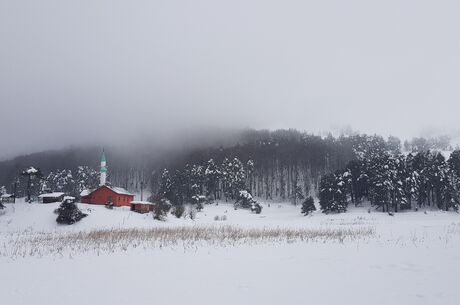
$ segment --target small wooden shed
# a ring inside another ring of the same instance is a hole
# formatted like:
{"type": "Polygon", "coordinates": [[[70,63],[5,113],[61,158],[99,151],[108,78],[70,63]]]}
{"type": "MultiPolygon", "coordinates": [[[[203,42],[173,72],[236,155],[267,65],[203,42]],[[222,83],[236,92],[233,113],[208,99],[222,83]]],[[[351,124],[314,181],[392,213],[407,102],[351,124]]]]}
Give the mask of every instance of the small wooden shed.
{"type": "Polygon", "coordinates": [[[0,197],[0,202],[3,203],[15,203],[15,196],[12,194],[2,194],[0,197]]]}
{"type": "Polygon", "coordinates": [[[64,198],[65,193],[59,192],[55,192],[51,193],[48,193],[42,194],[38,196],[39,200],[39,202],[43,203],[47,203],[62,202],[64,198]]]}
{"type": "Polygon", "coordinates": [[[131,211],[134,211],[140,213],[147,213],[152,212],[155,204],[147,201],[131,201],[131,211]]]}

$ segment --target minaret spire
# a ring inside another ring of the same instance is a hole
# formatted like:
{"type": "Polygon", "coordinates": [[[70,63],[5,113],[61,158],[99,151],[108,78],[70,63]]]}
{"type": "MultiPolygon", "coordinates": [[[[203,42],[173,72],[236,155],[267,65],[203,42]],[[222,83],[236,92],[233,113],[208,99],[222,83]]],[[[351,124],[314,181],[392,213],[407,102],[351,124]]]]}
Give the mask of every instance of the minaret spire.
{"type": "Polygon", "coordinates": [[[105,152],[103,148],[101,158],[100,178],[100,186],[106,185],[107,173],[107,162],[105,152]]]}

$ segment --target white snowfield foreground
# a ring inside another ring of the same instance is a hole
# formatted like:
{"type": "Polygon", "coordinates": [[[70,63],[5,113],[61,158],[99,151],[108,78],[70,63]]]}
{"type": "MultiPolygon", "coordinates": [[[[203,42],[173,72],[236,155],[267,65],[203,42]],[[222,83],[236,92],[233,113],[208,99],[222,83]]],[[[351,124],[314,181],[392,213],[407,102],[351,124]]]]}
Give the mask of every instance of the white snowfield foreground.
{"type": "Polygon", "coordinates": [[[460,215],[452,212],[426,211],[399,213],[392,217],[379,212],[368,213],[366,209],[354,209],[346,214],[326,215],[319,213],[304,218],[300,213],[300,207],[287,204],[263,204],[262,215],[252,214],[247,210],[234,210],[230,204],[206,205],[203,211],[197,214],[195,219],[177,219],[170,214],[166,222],[154,221],[152,216],[134,213],[125,208],[110,210],[100,206],[78,205],[89,216],[73,226],[56,225],[54,211],[58,204],[31,204],[20,203],[7,205],[7,209],[0,212],[0,304],[70,305],[75,304],[180,304],[277,304],[460,304],[460,291],[457,284],[460,271],[460,215]]]}

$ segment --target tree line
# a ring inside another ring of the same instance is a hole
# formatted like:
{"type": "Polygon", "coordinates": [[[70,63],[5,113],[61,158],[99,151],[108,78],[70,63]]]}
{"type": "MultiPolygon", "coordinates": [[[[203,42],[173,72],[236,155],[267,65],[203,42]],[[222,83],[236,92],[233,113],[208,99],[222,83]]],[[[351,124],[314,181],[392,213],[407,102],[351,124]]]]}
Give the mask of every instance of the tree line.
{"type": "MultiPolygon", "coordinates": [[[[383,150],[395,154],[400,153],[402,148],[401,141],[395,137],[384,139],[378,136],[360,135],[339,136],[335,137],[331,135],[324,137],[294,130],[244,130],[232,144],[168,151],[160,154],[149,150],[132,152],[119,152],[107,149],[109,169],[109,180],[113,185],[123,187],[132,192],[139,192],[142,186],[155,195],[167,192],[172,201],[179,204],[196,202],[199,195],[212,199],[235,200],[240,190],[245,190],[254,197],[269,200],[292,201],[295,205],[308,196],[317,196],[323,176],[349,167],[350,162],[359,162],[359,147],[365,147],[367,142],[377,141],[382,145],[383,150]]],[[[13,193],[20,197],[25,196],[29,185],[32,196],[44,191],[62,191],[77,196],[82,189],[97,187],[99,152],[95,149],[80,154],[78,151],[46,154],[35,158],[21,158],[21,163],[9,164],[8,171],[11,176],[5,188],[9,193],[13,193]],[[19,164],[33,165],[41,170],[42,176],[29,179],[20,173],[25,169],[19,164]]],[[[420,140],[412,141],[406,146],[419,150],[420,144],[415,148],[417,143],[429,143],[430,147],[445,147],[445,140],[428,140],[424,142],[420,140]]]]}
{"type": "MultiPolygon", "coordinates": [[[[99,172],[88,166],[78,166],[76,170],[65,169],[53,171],[45,175],[42,172],[39,167],[29,167],[21,171],[15,178],[10,187],[10,193],[18,197],[26,197],[28,201],[35,199],[39,194],[53,192],[62,192],[71,196],[78,198],[83,190],[96,188],[99,183],[99,172]]],[[[7,188],[4,186],[0,188],[0,193],[7,193],[7,188]]]]}
{"type": "Polygon", "coordinates": [[[323,212],[345,212],[349,204],[359,205],[368,200],[373,207],[384,212],[396,212],[404,210],[435,207],[441,209],[458,211],[460,200],[460,150],[453,151],[447,160],[441,152],[427,150],[405,154],[401,154],[399,150],[389,150],[380,137],[372,137],[360,143],[354,149],[357,158],[349,162],[344,168],[323,176],[320,183],[319,194],[320,205],[323,212]]]}

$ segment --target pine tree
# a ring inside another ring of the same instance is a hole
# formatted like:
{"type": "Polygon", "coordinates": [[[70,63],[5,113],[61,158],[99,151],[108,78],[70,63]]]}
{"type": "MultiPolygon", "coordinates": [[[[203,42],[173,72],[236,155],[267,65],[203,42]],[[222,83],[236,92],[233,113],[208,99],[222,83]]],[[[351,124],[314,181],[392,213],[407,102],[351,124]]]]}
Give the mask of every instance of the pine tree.
{"type": "Polygon", "coordinates": [[[400,209],[411,209],[410,198],[411,197],[410,190],[410,173],[408,170],[406,159],[403,155],[399,155],[392,158],[391,178],[392,192],[391,196],[394,210],[396,212],[400,209]]]}
{"type": "Polygon", "coordinates": [[[235,203],[234,202],[234,207],[235,209],[239,208],[243,208],[247,209],[250,208],[252,212],[257,213],[255,214],[260,214],[262,210],[262,206],[256,201],[254,200],[252,196],[249,192],[245,190],[240,190],[242,191],[239,191],[237,199],[235,203]]]}
{"type": "Polygon", "coordinates": [[[80,195],[75,193],[76,188],[76,184],[71,170],[59,170],[49,173],[41,182],[41,190],[47,192],[45,191],[63,192],[70,195],[76,195],[74,196],[80,195]]]}
{"type": "Polygon", "coordinates": [[[221,177],[221,173],[219,169],[212,158],[207,163],[204,175],[205,179],[205,183],[207,192],[207,196],[211,196],[212,195],[214,199],[215,200],[219,198],[218,194],[220,178],[221,177]]]}
{"type": "Polygon", "coordinates": [[[248,190],[252,193],[253,191],[254,181],[253,176],[255,168],[255,164],[253,160],[251,159],[249,159],[246,163],[246,171],[245,169],[246,176],[245,180],[247,181],[247,186],[248,190]]]}
{"type": "Polygon", "coordinates": [[[301,213],[305,216],[309,215],[311,213],[316,210],[315,204],[314,203],[314,199],[310,196],[308,196],[304,201],[302,204],[301,213]]]}
{"type": "Polygon", "coordinates": [[[357,160],[353,160],[348,163],[346,172],[345,177],[349,193],[351,198],[351,202],[357,206],[368,193],[368,176],[364,173],[363,168],[362,162],[357,160]]]}
{"type": "Polygon", "coordinates": [[[347,201],[346,186],[341,173],[334,174],[329,174],[322,177],[320,184],[320,204],[322,212],[325,213],[336,212],[334,213],[346,212],[347,206],[347,201]]]}
{"type": "Polygon", "coordinates": [[[75,176],[73,194],[78,197],[80,193],[85,190],[90,190],[94,189],[98,187],[100,178],[99,177],[100,173],[94,169],[88,166],[78,166],[75,176]]]}
{"type": "Polygon", "coordinates": [[[456,150],[452,152],[447,162],[448,162],[450,179],[450,187],[446,200],[449,200],[451,206],[456,210],[458,210],[459,203],[460,199],[460,193],[459,195],[460,189],[460,150],[456,150]]]}
{"type": "Polygon", "coordinates": [[[172,182],[171,177],[168,170],[166,169],[164,169],[162,174],[161,177],[159,189],[159,196],[160,198],[164,198],[169,200],[172,196],[172,182]]]}
{"type": "Polygon", "coordinates": [[[234,158],[231,162],[226,158],[222,164],[223,182],[224,188],[224,192],[226,199],[235,199],[238,197],[239,191],[246,189],[245,184],[245,172],[244,167],[242,163],[238,158],[234,158]]]}
{"type": "Polygon", "coordinates": [[[231,180],[232,178],[232,165],[228,158],[225,158],[222,163],[220,167],[221,170],[222,186],[223,193],[226,201],[232,196],[231,180]]]}
{"type": "Polygon", "coordinates": [[[39,168],[30,167],[21,172],[21,176],[26,177],[27,181],[27,189],[26,187],[27,193],[27,202],[32,202],[31,197],[34,192],[37,196],[39,183],[43,175],[42,174],[39,168]]]}
{"type": "Polygon", "coordinates": [[[176,206],[177,205],[183,205],[187,199],[191,198],[190,172],[191,174],[190,166],[187,164],[184,169],[180,170],[180,169],[176,170],[172,178],[172,191],[169,199],[172,205],[176,206]]]}
{"type": "Polygon", "coordinates": [[[154,219],[163,221],[167,216],[168,212],[170,211],[172,206],[170,202],[166,199],[164,198],[162,198],[156,202],[153,208],[153,215],[154,219]]]}
{"type": "Polygon", "coordinates": [[[58,209],[58,216],[56,220],[58,224],[65,224],[70,225],[75,223],[79,221],[83,218],[87,216],[88,215],[84,213],[79,210],[75,203],[73,199],[65,199],[58,209]]]}

